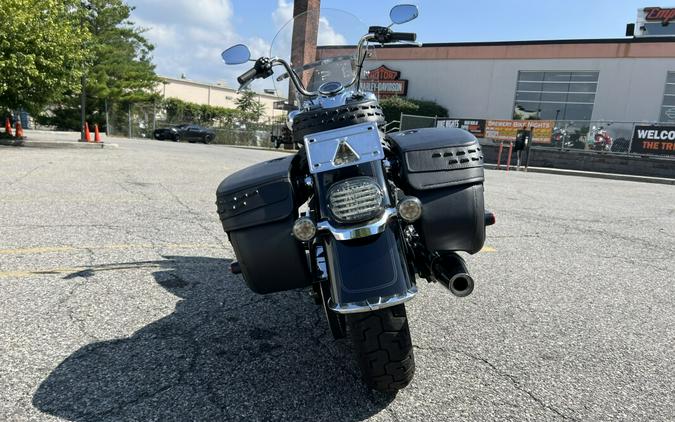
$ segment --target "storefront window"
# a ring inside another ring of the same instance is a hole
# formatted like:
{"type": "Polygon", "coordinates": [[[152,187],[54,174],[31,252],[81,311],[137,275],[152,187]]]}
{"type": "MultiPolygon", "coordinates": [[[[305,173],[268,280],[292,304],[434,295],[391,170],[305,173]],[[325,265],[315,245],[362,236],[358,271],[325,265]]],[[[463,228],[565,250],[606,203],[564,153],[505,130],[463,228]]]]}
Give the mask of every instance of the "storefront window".
{"type": "Polygon", "coordinates": [[[591,120],[599,73],[592,71],[569,72],[563,71],[519,71],[513,119],[580,120],[591,120]]]}
{"type": "Polygon", "coordinates": [[[665,88],[662,106],[659,120],[662,122],[675,123],[675,72],[668,72],[667,75],[665,88]]]}

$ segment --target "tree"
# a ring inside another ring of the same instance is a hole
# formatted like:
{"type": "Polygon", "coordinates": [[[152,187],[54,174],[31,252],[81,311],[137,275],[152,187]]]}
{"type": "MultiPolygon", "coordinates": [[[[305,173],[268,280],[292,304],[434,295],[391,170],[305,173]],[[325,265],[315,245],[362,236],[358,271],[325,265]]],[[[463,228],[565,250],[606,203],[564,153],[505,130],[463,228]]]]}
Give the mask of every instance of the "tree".
{"type": "MultiPolygon", "coordinates": [[[[85,71],[87,102],[87,121],[104,124],[106,106],[114,111],[120,110],[126,113],[133,102],[152,101],[158,97],[154,90],[159,80],[154,71],[154,66],[151,62],[151,53],[154,47],[143,37],[144,30],[135,26],[129,19],[133,9],[122,0],[82,0],[77,4],[87,31],[91,35],[86,50],[88,60],[85,71]]],[[[62,103],[53,107],[48,116],[42,116],[39,120],[43,123],[69,129],[79,129],[79,98],[80,88],[62,103]]],[[[117,115],[120,125],[124,119],[122,115],[117,115]]]]}
{"type": "Polygon", "coordinates": [[[80,23],[81,16],[74,0],[3,0],[0,10],[0,108],[12,110],[25,109],[31,112],[37,112],[46,105],[60,100],[66,93],[79,91],[78,86],[83,69],[83,62],[86,53],[83,48],[84,44],[89,38],[87,31],[82,29],[80,23]]]}
{"type": "Polygon", "coordinates": [[[389,122],[400,119],[401,113],[421,116],[438,117],[448,117],[448,110],[433,101],[419,100],[395,96],[380,100],[380,105],[382,106],[386,121],[389,122]]]}
{"type": "Polygon", "coordinates": [[[88,0],[81,3],[86,12],[86,24],[92,36],[90,51],[92,61],[87,73],[87,94],[93,98],[128,101],[146,100],[153,94],[152,90],[159,81],[154,71],[154,66],[151,62],[151,52],[154,48],[143,36],[144,30],[135,26],[129,19],[133,9],[122,0],[88,0]]]}
{"type": "Polygon", "coordinates": [[[242,92],[240,96],[235,101],[238,111],[239,109],[246,121],[257,123],[265,113],[265,108],[258,98],[256,92],[249,90],[247,90],[242,92]]]}

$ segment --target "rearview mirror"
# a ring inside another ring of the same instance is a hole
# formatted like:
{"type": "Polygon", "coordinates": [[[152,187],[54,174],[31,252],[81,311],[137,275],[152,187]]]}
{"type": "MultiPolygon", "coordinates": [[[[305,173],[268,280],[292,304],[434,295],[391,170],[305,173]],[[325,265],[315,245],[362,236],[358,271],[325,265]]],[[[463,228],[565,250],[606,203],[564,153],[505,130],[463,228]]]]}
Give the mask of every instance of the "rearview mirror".
{"type": "Polygon", "coordinates": [[[250,52],[247,46],[241,44],[237,44],[227,49],[221,53],[221,57],[226,64],[231,65],[241,64],[247,62],[250,58],[250,52]]]}
{"type": "Polygon", "coordinates": [[[392,8],[390,12],[390,18],[393,24],[400,24],[408,22],[414,19],[418,16],[419,11],[416,5],[408,4],[404,4],[400,5],[397,5],[392,8]]]}

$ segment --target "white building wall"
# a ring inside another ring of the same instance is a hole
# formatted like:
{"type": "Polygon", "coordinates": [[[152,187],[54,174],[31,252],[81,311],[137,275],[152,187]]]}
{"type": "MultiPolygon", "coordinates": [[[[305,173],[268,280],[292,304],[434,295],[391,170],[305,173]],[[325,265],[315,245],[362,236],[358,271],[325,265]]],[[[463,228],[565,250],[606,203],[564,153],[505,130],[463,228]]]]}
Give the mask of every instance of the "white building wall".
{"type": "MultiPolygon", "coordinates": [[[[188,102],[228,108],[236,108],[236,100],[239,96],[237,90],[223,86],[204,83],[187,80],[162,77],[163,82],[157,85],[157,92],[164,98],[176,98],[188,102]]],[[[272,117],[275,113],[273,106],[274,102],[286,99],[277,96],[261,93],[256,93],[259,101],[264,105],[266,115],[272,117]]],[[[276,115],[280,115],[281,111],[276,111],[276,115]]]]}
{"type": "Polygon", "coordinates": [[[658,121],[668,71],[675,71],[675,58],[642,59],[630,58],[621,59],[540,59],[484,60],[376,60],[368,63],[366,69],[373,69],[383,64],[390,68],[401,72],[400,78],[408,80],[408,97],[435,101],[448,109],[451,117],[494,119],[511,119],[513,111],[518,70],[570,71],[600,71],[592,120],[632,121],[658,121]]]}

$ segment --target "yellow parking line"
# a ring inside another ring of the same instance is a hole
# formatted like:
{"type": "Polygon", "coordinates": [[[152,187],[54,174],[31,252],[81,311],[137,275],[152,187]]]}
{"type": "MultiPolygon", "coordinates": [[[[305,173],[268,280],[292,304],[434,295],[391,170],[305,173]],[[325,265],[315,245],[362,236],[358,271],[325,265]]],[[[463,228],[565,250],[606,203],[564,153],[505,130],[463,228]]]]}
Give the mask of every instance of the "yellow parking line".
{"type": "Polygon", "coordinates": [[[41,270],[29,271],[6,271],[0,272],[0,278],[10,278],[27,277],[37,275],[59,274],[79,272],[83,270],[83,268],[58,268],[56,269],[41,270]]]}
{"type": "Polygon", "coordinates": [[[56,246],[54,247],[36,247],[28,248],[6,249],[0,249],[0,254],[4,255],[13,254],[35,254],[55,252],[72,251],[78,249],[71,246],[56,246]]]}
{"type": "Polygon", "coordinates": [[[86,250],[95,250],[136,249],[150,249],[160,247],[175,249],[210,248],[222,248],[222,245],[212,244],[189,244],[170,243],[166,244],[119,244],[105,245],[83,246],[64,246],[42,247],[18,248],[0,249],[0,255],[16,255],[20,254],[24,255],[48,253],[59,252],[68,252],[86,250]]]}
{"type": "Polygon", "coordinates": [[[152,268],[162,268],[162,264],[159,262],[147,261],[149,262],[113,264],[106,264],[89,267],[56,268],[51,269],[37,270],[9,271],[0,271],[0,278],[12,278],[27,277],[39,275],[73,274],[85,271],[97,272],[129,269],[152,268]]]}
{"type": "Polygon", "coordinates": [[[480,252],[496,252],[496,249],[490,246],[487,246],[487,245],[483,247],[480,252]]]}

